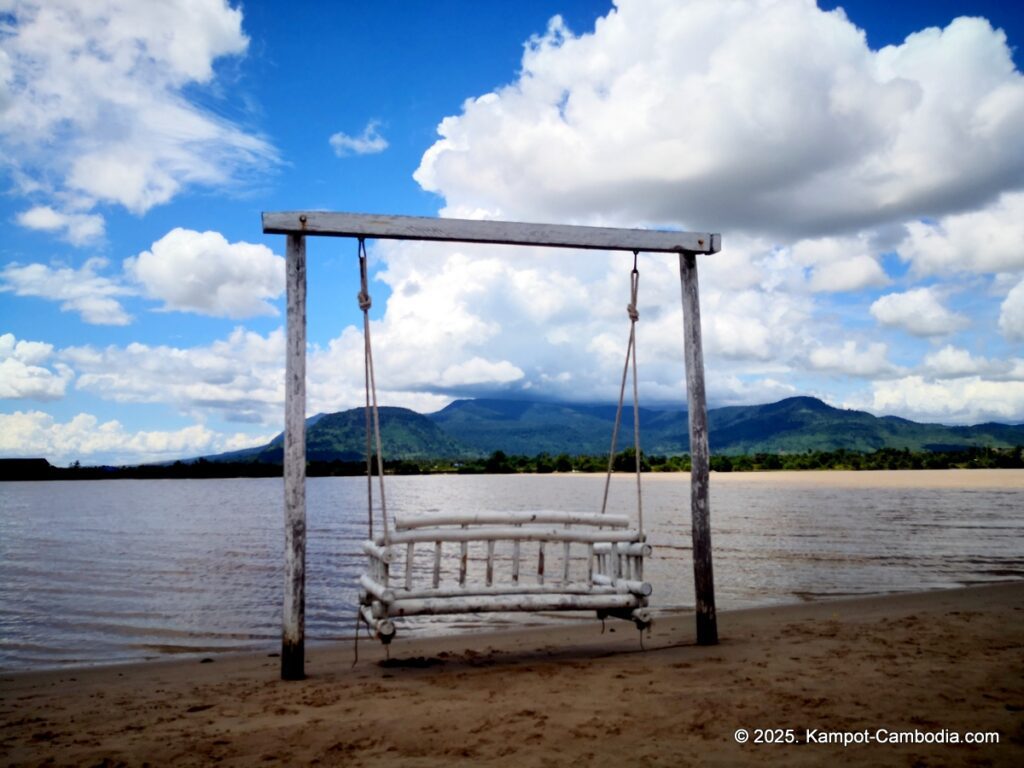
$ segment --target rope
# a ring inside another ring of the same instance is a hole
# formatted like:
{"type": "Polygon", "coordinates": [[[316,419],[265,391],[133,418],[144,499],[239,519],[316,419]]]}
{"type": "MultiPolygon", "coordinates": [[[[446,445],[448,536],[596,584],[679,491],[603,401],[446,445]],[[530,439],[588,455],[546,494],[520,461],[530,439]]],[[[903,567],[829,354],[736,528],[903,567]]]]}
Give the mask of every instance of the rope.
{"type": "MultiPolygon", "coordinates": [[[[368,537],[372,541],[374,536],[373,515],[373,487],[372,464],[371,431],[370,364],[370,347],[368,341],[364,341],[364,354],[365,406],[364,410],[365,420],[365,453],[367,465],[366,475],[367,479],[368,515],[368,537]]],[[[368,339],[369,328],[368,313],[373,301],[366,290],[367,281],[366,270],[365,242],[361,237],[358,242],[358,250],[361,285],[361,290],[357,297],[360,309],[364,312],[364,340],[368,339]]]]}
{"type": "Polygon", "coordinates": [[[368,500],[368,512],[370,536],[373,536],[372,505],[373,489],[371,442],[370,438],[372,413],[372,431],[375,438],[382,528],[386,545],[389,539],[384,482],[383,459],[379,412],[376,389],[370,327],[369,311],[372,306],[372,300],[368,291],[367,258],[364,238],[359,238],[358,252],[360,273],[361,289],[357,297],[359,306],[363,313],[364,335],[364,365],[366,400],[366,412],[368,500]]]}
{"type": "Polygon", "coordinates": [[[630,319],[630,330],[625,361],[621,380],[619,397],[610,448],[601,510],[602,514],[606,513],[615,454],[621,423],[627,379],[632,362],[633,405],[634,417],[633,423],[637,497],[638,526],[642,538],[644,529],[643,524],[640,449],[638,380],[636,361],[636,324],[639,319],[637,304],[639,281],[639,273],[637,265],[638,252],[634,250],[634,263],[631,276],[630,302],[627,306],[627,313],[630,319]]]}

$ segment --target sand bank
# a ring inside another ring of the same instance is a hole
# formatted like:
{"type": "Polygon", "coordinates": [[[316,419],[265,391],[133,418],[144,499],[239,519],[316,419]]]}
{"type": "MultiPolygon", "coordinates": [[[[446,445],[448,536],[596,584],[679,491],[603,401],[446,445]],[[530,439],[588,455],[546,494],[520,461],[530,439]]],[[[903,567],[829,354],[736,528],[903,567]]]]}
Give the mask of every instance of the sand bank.
{"type": "MultiPolygon", "coordinates": [[[[937,470],[881,470],[859,471],[837,470],[807,471],[711,472],[711,484],[762,485],[797,487],[857,488],[958,489],[984,488],[993,489],[1024,489],[1024,469],[941,469],[937,470]]],[[[647,473],[643,475],[643,482],[687,482],[689,473],[647,473]]]]}
{"type": "Polygon", "coordinates": [[[498,634],[395,641],[388,666],[378,645],[365,641],[355,669],[350,646],[314,648],[308,652],[307,681],[281,683],[275,657],[256,656],[5,675],[0,680],[0,757],[9,765],[417,765],[729,765],[762,763],[794,765],[1024,765],[1024,582],[967,589],[730,612],[719,615],[722,644],[710,648],[693,646],[692,615],[660,619],[642,652],[637,631],[626,623],[609,624],[605,635],[594,621],[498,634]],[[879,735],[879,729],[948,739],[972,732],[997,732],[999,744],[875,743],[842,745],[814,742],[838,733],[879,735]],[[752,743],[760,728],[791,729],[797,744],[752,743]],[[733,734],[746,728],[752,741],[738,745],[733,734]]]}

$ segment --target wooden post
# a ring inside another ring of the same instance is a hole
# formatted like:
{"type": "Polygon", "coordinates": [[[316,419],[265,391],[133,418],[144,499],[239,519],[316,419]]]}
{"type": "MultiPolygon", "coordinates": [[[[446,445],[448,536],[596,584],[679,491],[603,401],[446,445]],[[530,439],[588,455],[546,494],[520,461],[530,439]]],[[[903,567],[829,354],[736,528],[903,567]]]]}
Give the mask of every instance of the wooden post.
{"type": "Polygon", "coordinates": [[[701,332],[696,253],[683,251],[680,255],[680,268],[684,331],[685,362],[687,385],[691,464],[691,496],[692,542],[695,588],[697,642],[701,645],[713,645],[718,643],[713,577],[709,501],[709,454],[707,412],[701,332]]]}
{"type": "Polygon", "coordinates": [[[287,278],[287,330],[284,457],[285,567],[281,661],[281,679],[286,680],[304,680],[305,559],[306,539],[306,500],[305,491],[306,457],[305,412],[306,400],[305,377],[306,319],[306,257],[304,236],[290,234],[287,238],[286,262],[287,278]]]}

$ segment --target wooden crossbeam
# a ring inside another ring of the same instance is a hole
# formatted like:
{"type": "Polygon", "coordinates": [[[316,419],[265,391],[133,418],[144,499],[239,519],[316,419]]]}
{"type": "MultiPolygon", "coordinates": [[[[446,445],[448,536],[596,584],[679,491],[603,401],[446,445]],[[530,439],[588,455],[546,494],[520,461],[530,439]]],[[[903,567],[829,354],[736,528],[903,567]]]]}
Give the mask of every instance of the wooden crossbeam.
{"type": "Polygon", "coordinates": [[[716,253],[722,248],[720,234],[658,230],[594,227],[585,226],[439,218],[333,212],[306,211],[302,212],[263,212],[263,233],[276,234],[481,243],[604,250],[682,253],[716,253]]]}

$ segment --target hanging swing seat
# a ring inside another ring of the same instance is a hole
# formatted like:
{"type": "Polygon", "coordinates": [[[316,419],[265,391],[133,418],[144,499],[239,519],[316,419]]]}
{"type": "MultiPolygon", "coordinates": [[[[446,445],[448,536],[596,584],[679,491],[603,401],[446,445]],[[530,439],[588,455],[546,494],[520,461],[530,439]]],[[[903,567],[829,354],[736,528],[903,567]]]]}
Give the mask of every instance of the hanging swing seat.
{"type": "Polygon", "coordinates": [[[651,624],[646,602],[653,589],[643,578],[643,562],[652,549],[625,515],[547,511],[461,514],[435,513],[396,518],[393,532],[364,542],[363,551],[369,558],[369,571],[361,576],[360,616],[382,641],[388,644],[395,634],[394,617],[487,612],[596,611],[598,616],[631,619],[641,629],[651,624]]]}
{"type": "Polygon", "coordinates": [[[630,283],[630,329],[600,513],[552,511],[453,513],[432,513],[389,520],[386,506],[379,416],[368,311],[372,304],[368,291],[365,241],[360,237],[358,251],[361,287],[358,299],[363,314],[366,409],[367,504],[369,537],[362,547],[369,560],[368,571],[361,576],[358,615],[385,645],[395,636],[394,617],[492,612],[596,611],[599,618],[614,617],[632,620],[640,630],[651,625],[647,604],[653,587],[643,580],[644,559],[652,554],[644,533],[640,483],[640,462],[636,461],[637,523],[633,528],[628,516],[607,513],[609,491],[630,366],[633,373],[633,454],[640,458],[638,388],[636,366],[637,295],[639,279],[635,251],[630,283]],[[376,450],[382,532],[375,535],[373,519],[373,446],[376,450]]]}

